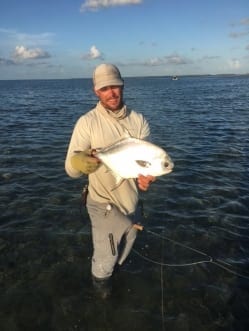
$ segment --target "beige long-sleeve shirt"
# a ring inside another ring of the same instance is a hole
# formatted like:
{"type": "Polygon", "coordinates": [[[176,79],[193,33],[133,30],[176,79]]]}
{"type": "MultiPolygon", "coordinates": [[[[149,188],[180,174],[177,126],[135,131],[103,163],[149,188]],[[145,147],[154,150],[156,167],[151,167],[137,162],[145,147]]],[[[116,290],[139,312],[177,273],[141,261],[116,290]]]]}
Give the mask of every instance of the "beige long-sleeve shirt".
{"type": "MultiPolygon", "coordinates": [[[[70,177],[77,178],[83,174],[74,169],[71,164],[71,158],[76,151],[83,151],[89,149],[103,148],[127,136],[127,132],[133,137],[143,139],[148,138],[150,133],[149,125],[143,115],[132,110],[127,110],[127,117],[117,120],[112,118],[99,102],[94,108],[79,118],[74,128],[68,150],[65,163],[65,168],[67,173],[70,177]]],[[[131,179],[126,180],[119,186],[113,190],[112,189],[115,185],[115,179],[111,172],[102,164],[95,172],[89,175],[89,193],[92,199],[101,203],[110,203],[114,204],[125,214],[129,214],[135,211],[136,206],[138,199],[138,192],[135,180],[131,179]]]]}

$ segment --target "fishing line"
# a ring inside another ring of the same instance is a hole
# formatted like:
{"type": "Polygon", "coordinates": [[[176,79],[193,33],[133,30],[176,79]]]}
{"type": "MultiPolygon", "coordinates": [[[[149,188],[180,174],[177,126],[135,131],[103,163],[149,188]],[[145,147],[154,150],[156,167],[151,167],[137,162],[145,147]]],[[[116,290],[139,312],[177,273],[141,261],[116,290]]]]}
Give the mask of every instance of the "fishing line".
{"type": "Polygon", "coordinates": [[[211,263],[236,276],[249,280],[249,276],[240,273],[231,269],[232,265],[226,262],[219,259],[215,259],[207,254],[197,249],[191,247],[187,245],[183,244],[164,235],[154,232],[150,230],[145,230],[143,227],[143,230],[150,234],[163,240],[166,240],[173,243],[173,244],[177,245],[194,252],[206,257],[207,258],[202,260],[186,263],[177,263],[179,264],[164,263],[163,261],[159,262],[143,255],[133,248],[133,252],[141,258],[149,262],[157,265],[168,267],[186,267],[201,264],[207,263],[211,263]]]}

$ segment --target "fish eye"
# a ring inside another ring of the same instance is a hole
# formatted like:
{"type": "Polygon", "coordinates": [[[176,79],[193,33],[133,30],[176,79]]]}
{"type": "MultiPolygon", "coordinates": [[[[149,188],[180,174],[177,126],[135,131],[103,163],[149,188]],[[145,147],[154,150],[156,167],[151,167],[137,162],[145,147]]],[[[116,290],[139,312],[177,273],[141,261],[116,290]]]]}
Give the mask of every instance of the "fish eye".
{"type": "Polygon", "coordinates": [[[164,166],[166,169],[169,165],[169,163],[168,162],[164,162],[164,166]]]}

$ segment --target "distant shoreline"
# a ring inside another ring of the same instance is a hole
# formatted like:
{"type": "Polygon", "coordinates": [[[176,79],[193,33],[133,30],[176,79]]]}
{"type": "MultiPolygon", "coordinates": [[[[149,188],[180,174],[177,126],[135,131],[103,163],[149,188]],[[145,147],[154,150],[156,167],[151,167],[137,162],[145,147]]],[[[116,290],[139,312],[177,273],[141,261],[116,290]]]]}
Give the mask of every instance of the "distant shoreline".
{"type": "MultiPolygon", "coordinates": [[[[187,74],[177,75],[178,78],[184,78],[189,77],[193,78],[206,77],[213,77],[211,78],[220,77],[249,77],[249,73],[243,74],[235,74],[229,73],[231,74],[193,74],[185,75],[187,74]]],[[[22,78],[12,79],[0,79],[0,81],[36,81],[55,80],[76,80],[89,79],[93,79],[90,77],[82,77],[80,78],[26,78],[20,79],[22,78]]],[[[138,78],[142,79],[159,78],[165,78],[172,79],[172,75],[160,75],[156,76],[124,76],[124,79],[133,79],[138,78]]]]}

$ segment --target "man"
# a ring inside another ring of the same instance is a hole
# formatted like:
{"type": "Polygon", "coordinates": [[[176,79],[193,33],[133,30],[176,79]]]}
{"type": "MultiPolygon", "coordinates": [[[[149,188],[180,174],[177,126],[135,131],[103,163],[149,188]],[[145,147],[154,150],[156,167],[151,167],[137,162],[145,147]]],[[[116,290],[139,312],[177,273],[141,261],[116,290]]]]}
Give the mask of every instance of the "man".
{"type": "Polygon", "coordinates": [[[156,179],[151,176],[139,176],[137,180],[133,179],[127,179],[118,187],[112,190],[115,185],[115,178],[98,159],[93,156],[94,149],[108,146],[129,135],[137,138],[144,139],[148,138],[150,133],[149,125],[142,115],[128,108],[123,101],[123,91],[124,83],[118,68],[111,64],[101,64],[94,70],[93,78],[94,91],[99,100],[95,107],[84,115],[80,117],[75,126],[68,149],[65,165],[66,171],[70,177],[77,178],[84,174],[89,176],[89,181],[87,201],[87,209],[91,220],[94,252],[92,259],[92,275],[95,281],[103,281],[110,278],[116,264],[121,265],[129,254],[136,237],[136,231],[133,222],[138,200],[138,188],[146,192],[151,182],[156,179]]]}

